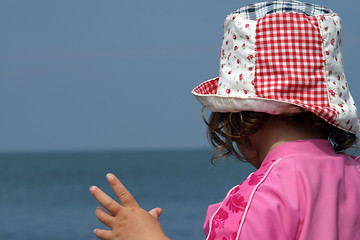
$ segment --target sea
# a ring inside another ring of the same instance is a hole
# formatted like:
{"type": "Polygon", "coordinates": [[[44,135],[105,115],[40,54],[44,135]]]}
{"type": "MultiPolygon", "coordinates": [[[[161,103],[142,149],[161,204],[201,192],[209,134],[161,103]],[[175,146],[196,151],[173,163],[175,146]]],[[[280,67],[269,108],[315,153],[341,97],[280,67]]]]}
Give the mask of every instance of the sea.
{"type": "Polygon", "coordinates": [[[213,204],[222,200],[230,188],[241,183],[254,169],[251,165],[232,159],[217,160],[213,166],[210,161],[212,151],[208,149],[188,150],[94,151],[82,152],[0,153],[0,240],[62,240],[71,239],[88,240],[97,239],[93,234],[93,228],[106,228],[96,218],[94,214],[96,208],[99,204],[88,191],[90,186],[95,185],[102,189],[111,196],[115,197],[107,183],[105,175],[110,172],[115,174],[133,195],[141,207],[147,210],[157,207],[162,207],[163,211],[160,221],[167,236],[173,239],[205,239],[203,224],[208,205],[213,204]]]}

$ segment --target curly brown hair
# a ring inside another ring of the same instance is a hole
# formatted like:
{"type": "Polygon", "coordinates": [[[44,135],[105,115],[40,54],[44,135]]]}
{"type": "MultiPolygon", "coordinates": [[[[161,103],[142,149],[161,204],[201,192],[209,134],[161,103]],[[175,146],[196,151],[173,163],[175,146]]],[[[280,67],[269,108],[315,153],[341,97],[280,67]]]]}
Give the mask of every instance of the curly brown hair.
{"type": "MultiPolygon", "coordinates": [[[[202,111],[203,118],[208,127],[207,130],[207,134],[210,145],[216,150],[212,157],[212,163],[215,159],[227,157],[232,155],[242,161],[246,161],[241,155],[236,146],[236,143],[240,143],[244,146],[251,146],[250,142],[248,137],[257,132],[270,117],[271,115],[266,113],[260,112],[245,111],[233,113],[212,112],[207,122],[202,111]]],[[[304,122],[317,127],[321,128],[324,134],[331,142],[335,151],[340,152],[345,150],[351,147],[355,147],[357,140],[357,136],[354,134],[337,128],[329,124],[311,112],[303,111],[280,115],[281,119],[289,123],[304,122]]]]}

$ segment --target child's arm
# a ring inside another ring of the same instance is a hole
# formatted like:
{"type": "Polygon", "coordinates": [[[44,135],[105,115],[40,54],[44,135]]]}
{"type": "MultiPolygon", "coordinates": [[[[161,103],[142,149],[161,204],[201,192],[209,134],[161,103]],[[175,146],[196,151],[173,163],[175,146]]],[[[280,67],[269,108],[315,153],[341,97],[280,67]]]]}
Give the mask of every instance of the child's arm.
{"type": "Polygon", "coordinates": [[[137,240],[141,239],[148,240],[170,240],[165,235],[158,220],[159,215],[157,209],[150,211],[150,213],[141,208],[132,196],[113,174],[108,174],[107,179],[117,197],[122,205],[118,203],[98,188],[93,185],[90,189],[91,193],[108,212],[105,211],[100,208],[97,208],[95,214],[99,221],[107,226],[112,230],[95,229],[94,234],[99,238],[105,240],[130,240],[132,239],[137,240]]]}

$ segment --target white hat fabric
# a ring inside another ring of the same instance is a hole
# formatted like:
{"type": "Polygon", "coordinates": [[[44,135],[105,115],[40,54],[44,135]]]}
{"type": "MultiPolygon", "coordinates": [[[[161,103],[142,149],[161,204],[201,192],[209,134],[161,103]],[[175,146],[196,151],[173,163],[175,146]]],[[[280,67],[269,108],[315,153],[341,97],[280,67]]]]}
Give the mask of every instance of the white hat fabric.
{"type": "Polygon", "coordinates": [[[349,132],[356,133],[360,131],[360,126],[356,108],[345,78],[341,46],[341,22],[340,17],[329,9],[316,5],[304,3],[297,1],[272,1],[248,5],[228,15],[225,20],[223,41],[221,49],[219,77],[204,82],[195,88],[192,92],[203,106],[214,112],[233,112],[246,111],[265,112],[271,114],[279,114],[287,112],[295,106],[299,106],[314,113],[332,125],[349,132]]]}

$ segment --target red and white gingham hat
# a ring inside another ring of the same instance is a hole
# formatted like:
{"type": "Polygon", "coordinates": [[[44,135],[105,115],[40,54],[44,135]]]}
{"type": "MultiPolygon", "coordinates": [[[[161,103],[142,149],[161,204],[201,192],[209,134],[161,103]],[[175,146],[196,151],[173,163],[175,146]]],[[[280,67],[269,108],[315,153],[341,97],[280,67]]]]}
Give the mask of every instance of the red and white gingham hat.
{"type": "Polygon", "coordinates": [[[314,113],[332,125],[349,132],[356,133],[360,131],[360,126],[356,108],[345,78],[341,46],[341,22],[340,17],[329,9],[316,5],[294,1],[272,1],[248,5],[228,15],[225,20],[223,41],[221,49],[219,77],[204,82],[195,88],[192,92],[203,106],[214,112],[233,112],[246,111],[265,112],[271,114],[278,114],[285,113],[295,106],[299,106],[314,113]]]}

